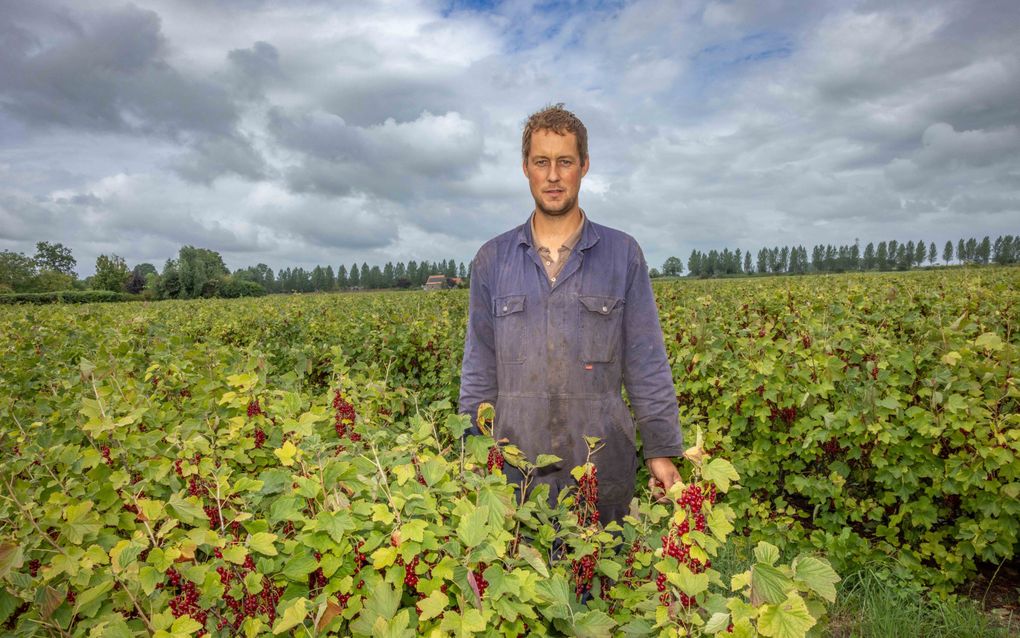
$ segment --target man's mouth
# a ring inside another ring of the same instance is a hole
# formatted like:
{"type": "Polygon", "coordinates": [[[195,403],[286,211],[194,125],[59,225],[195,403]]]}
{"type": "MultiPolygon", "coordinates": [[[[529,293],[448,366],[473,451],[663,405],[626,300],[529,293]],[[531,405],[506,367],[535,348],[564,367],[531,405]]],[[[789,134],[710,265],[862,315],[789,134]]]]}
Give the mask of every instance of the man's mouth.
{"type": "Polygon", "coordinates": [[[545,191],[546,195],[556,196],[561,195],[564,191],[561,189],[554,189],[545,191]]]}

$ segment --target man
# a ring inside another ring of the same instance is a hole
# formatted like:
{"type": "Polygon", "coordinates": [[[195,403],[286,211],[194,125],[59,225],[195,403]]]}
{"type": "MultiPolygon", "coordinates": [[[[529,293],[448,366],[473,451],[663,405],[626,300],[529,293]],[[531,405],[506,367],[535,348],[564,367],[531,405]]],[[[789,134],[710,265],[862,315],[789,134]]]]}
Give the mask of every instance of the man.
{"type": "MultiPolygon", "coordinates": [[[[569,470],[585,462],[588,450],[584,436],[596,436],[606,445],[593,456],[599,482],[599,521],[622,521],[634,494],[637,465],[635,425],[620,393],[624,384],[640,429],[644,459],[653,477],[666,489],[681,478],[671,458],[683,455],[675,393],[646,263],[637,242],[627,234],[590,221],[578,205],[579,186],[589,167],[586,129],[578,118],[558,104],[531,115],[524,129],[522,144],[523,169],[536,205],[529,221],[485,243],[477,253],[471,271],[469,317],[463,364],[459,410],[474,417],[481,402],[495,405],[494,438],[507,438],[533,460],[541,452],[559,456],[563,461],[536,471],[535,481],[550,484],[550,503],[555,503],[560,491],[576,484],[569,470]]],[[[520,482],[521,473],[506,465],[508,480],[520,482]]],[[[476,424],[468,433],[480,434],[476,424]]]]}

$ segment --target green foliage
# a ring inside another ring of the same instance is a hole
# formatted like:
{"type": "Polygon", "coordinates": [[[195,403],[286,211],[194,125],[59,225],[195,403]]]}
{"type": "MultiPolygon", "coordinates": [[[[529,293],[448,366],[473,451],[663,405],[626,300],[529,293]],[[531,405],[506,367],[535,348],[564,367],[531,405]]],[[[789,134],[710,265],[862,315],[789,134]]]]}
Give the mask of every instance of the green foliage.
{"type": "Polygon", "coordinates": [[[103,290],[61,290],[52,292],[24,293],[0,294],[0,305],[9,304],[36,304],[69,303],[81,304],[138,300],[138,296],[120,292],[114,292],[103,290]]]}
{"type": "Polygon", "coordinates": [[[131,274],[123,258],[116,255],[109,256],[102,254],[97,257],[93,279],[93,287],[98,290],[105,290],[115,292],[123,292],[131,274]]]}
{"type": "Polygon", "coordinates": [[[53,243],[42,241],[36,243],[36,253],[34,257],[36,268],[40,271],[51,271],[69,276],[73,278],[76,261],[69,248],[60,243],[53,243]]]}
{"type": "Polygon", "coordinates": [[[984,271],[716,282],[671,282],[655,286],[685,424],[701,423],[709,451],[700,478],[685,465],[685,481],[726,494],[701,509],[706,529],[677,536],[704,565],[739,534],[747,534],[757,551],[731,582],[663,555],[661,537],[677,520],[677,506],[653,503],[644,488],[617,534],[577,524],[570,497],[551,509],[539,488],[522,505],[500,474],[485,471],[491,440],[473,436],[459,445],[466,418],[455,414],[467,295],[388,293],[0,309],[0,445],[5,499],[0,502],[0,614],[15,632],[197,635],[203,624],[186,615],[175,619],[169,604],[193,584],[211,636],[331,632],[345,635],[491,634],[675,635],[681,626],[696,634],[784,635],[818,631],[840,573],[879,554],[897,556],[896,573],[947,589],[973,572],[975,560],[1009,556],[1016,542],[1017,390],[1009,372],[1016,360],[1017,275],[1011,270],[984,271]],[[259,611],[233,629],[215,627],[220,616],[235,619],[225,600],[255,596],[259,611]],[[591,601],[578,601],[572,565],[596,554],[591,601]],[[346,404],[357,413],[350,424],[338,415],[346,404]]]}

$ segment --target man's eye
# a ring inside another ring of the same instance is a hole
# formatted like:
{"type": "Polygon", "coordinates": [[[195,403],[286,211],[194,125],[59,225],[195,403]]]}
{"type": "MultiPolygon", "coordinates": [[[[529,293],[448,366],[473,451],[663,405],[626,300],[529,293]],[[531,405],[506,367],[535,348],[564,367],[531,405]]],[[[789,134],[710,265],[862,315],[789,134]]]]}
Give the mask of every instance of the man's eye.
{"type": "Polygon", "coordinates": [[[540,160],[536,160],[535,163],[538,166],[545,166],[548,162],[547,160],[541,159],[540,160]]]}
{"type": "Polygon", "coordinates": [[[563,166],[569,166],[573,163],[571,160],[563,159],[565,160],[560,160],[560,164],[563,166]]]}

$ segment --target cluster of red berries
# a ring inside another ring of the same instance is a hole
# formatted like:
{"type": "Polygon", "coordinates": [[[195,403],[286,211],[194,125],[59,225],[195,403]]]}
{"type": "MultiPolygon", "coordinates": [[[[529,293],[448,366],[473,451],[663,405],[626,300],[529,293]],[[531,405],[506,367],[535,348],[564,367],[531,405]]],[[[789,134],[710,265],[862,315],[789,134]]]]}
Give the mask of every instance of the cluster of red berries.
{"type": "Polygon", "coordinates": [[[215,529],[221,527],[222,522],[219,508],[213,505],[203,507],[204,511],[209,519],[210,529],[215,529]]]}
{"type": "Polygon", "coordinates": [[[598,502],[599,498],[597,471],[595,464],[589,464],[585,472],[579,479],[577,497],[575,503],[575,512],[579,525],[586,526],[596,526],[599,522],[598,502]]]}
{"type": "Polygon", "coordinates": [[[250,418],[264,414],[262,409],[258,398],[252,398],[249,402],[247,406],[247,416],[250,418]]]}
{"type": "Polygon", "coordinates": [[[505,459],[498,445],[493,445],[489,450],[487,462],[487,468],[490,474],[492,472],[494,467],[495,467],[502,471],[505,463],[505,459]]]}
{"type": "Polygon", "coordinates": [[[595,567],[599,553],[598,548],[596,548],[594,553],[586,555],[577,560],[572,561],[572,571],[574,579],[575,592],[579,602],[582,596],[591,590],[595,567]]]}
{"type": "MultiPolygon", "coordinates": [[[[175,618],[187,615],[204,626],[206,622],[208,612],[198,605],[199,594],[196,585],[190,581],[185,581],[180,586],[181,593],[169,600],[168,604],[175,618]]],[[[176,576],[176,583],[180,583],[180,577],[176,570],[172,569],[168,571],[168,577],[172,571],[176,576]]]]}
{"type": "MultiPolygon", "coordinates": [[[[690,532],[692,521],[697,532],[704,532],[706,528],[706,519],[703,511],[705,502],[714,504],[717,497],[716,488],[712,484],[706,494],[698,484],[690,484],[675,501],[687,514],[682,523],[674,524],[665,535],[661,537],[664,555],[676,558],[681,565],[686,565],[692,573],[699,574],[711,567],[711,560],[703,561],[691,556],[689,543],[682,538],[690,532]]],[[[671,596],[666,587],[667,577],[665,573],[659,573],[656,580],[657,589],[661,592],[660,601],[663,605],[670,605],[671,596]]],[[[679,598],[682,607],[690,607],[695,603],[695,599],[681,592],[679,598]]]]}
{"type": "Polygon", "coordinates": [[[368,556],[362,552],[361,549],[364,545],[364,540],[359,540],[355,549],[355,571],[357,572],[368,563],[368,556]]]}
{"type": "Polygon", "coordinates": [[[837,438],[832,438],[822,444],[822,449],[830,459],[834,458],[842,449],[837,438]]]}
{"type": "Polygon", "coordinates": [[[781,418],[786,424],[792,424],[797,416],[797,406],[792,406],[784,408],[779,408],[770,402],[769,401],[770,413],[770,420],[774,421],[781,418]]]}
{"type": "MultiPolygon", "coordinates": [[[[276,586],[267,576],[263,576],[261,593],[257,594],[244,594],[240,600],[228,594],[223,595],[223,599],[227,607],[234,614],[233,621],[222,615],[217,623],[217,630],[229,626],[237,630],[247,617],[256,617],[260,613],[264,613],[268,616],[271,625],[275,620],[276,614],[276,607],[283,592],[283,587],[276,586]]],[[[221,566],[217,568],[221,583],[227,588],[235,580],[242,581],[245,575],[255,571],[256,567],[253,558],[249,555],[240,569],[240,573],[235,573],[234,568],[229,566],[221,566]]],[[[223,554],[216,549],[215,553],[219,558],[223,554]]]]}
{"type": "Polygon", "coordinates": [[[419,556],[415,555],[410,562],[405,565],[405,573],[404,584],[409,588],[413,590],[416,589],[419,579],[415,571],[419,563],[419,556]]]}
{"type": "Polygon", "coordinates": [[[103,458],[105,463],[112,466],[111,451],[109,446],[105,445],[101,447],[101,454],[103,458]]]}
{"type": "Polygon", "coordinates": [[[484,595],[489,583],[484,577],[483,574],[488,565],[484,562],[479,562],[476,569],[472,574],[478,589],[479,598],[484,598],[484,595]]]}
{"type": "Polygon", "coordinates": [[[199,497],[208,490],[206,487],[197,475],[192,475],[189,480],[188,485],[188,489],[189,495],[199,497]]]}
{"type": "Polygon", "coordinates": [[[66,595],[66,600],[69,605],[74,606],[76,602],[76,595],[72,589],[69,589],[66,595]]]}
{"type": "Polygon", "coordinates": [[[354,442],[361,440],[361,435],[353,431],[353,427],[356,419],[356,412],[353,405],[344,399],[343,396],[339,390],[334,390],[334,397],[332,402],[332,406],[335,410],[334,423],[335,430],[338,437],[343,438],[348,435],[348,428],[350,428],[349,439],[354,442]]]}
{"type": "Polygon", "coordinates": [[[801,338],[802,346],[806,349],[810,348],[812,344],[812,340],[809,334],[804,334],[801,338]]]}
{"type": "Polygon", "coordinates": [[[254,443],[256,448],[262,448],[267,438],[267,436],[263,429],[257,428],[255,432],[254,443]]]}
{"type": "MultiPolygon", "coordinates": [[[[317,590],[325,587],[329,580],[324,575],[323,569],[320,567],[309,574],[309,590],[317,590]]],[[[321,561],[321,553],[317,552],[314,552],[314,556],[317,562],[321,561]]]]}
{"type": "Polygon", "coordinates": [[[40,559],[33,559],[29,561],[29,572],[32,577],[36,577],[40,568],[41,564],[40,559]]]}
{"type": "Polygon", "coordinates": [[[412,457],[412,461],[415,468],[416,475],[416,479],[419,484],[423,486],[428,485],[420,469],[419,463],[417,457],[412,457]]]}

